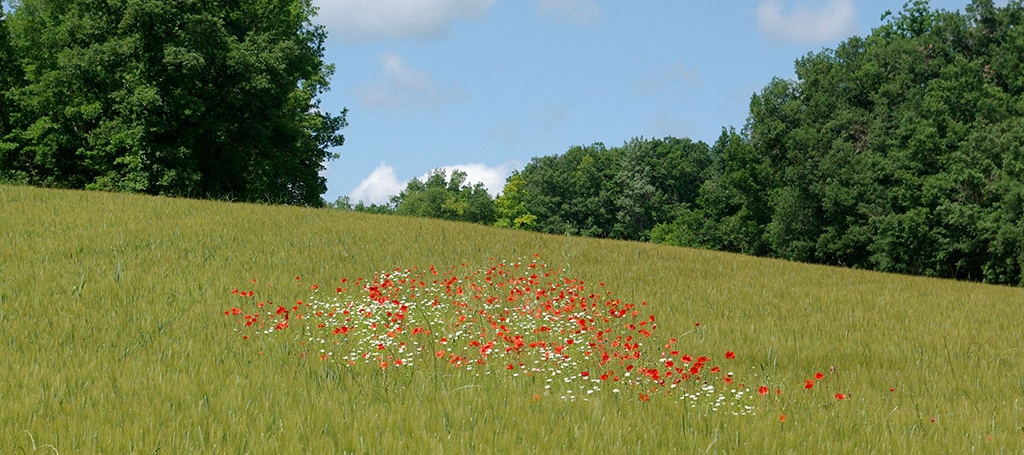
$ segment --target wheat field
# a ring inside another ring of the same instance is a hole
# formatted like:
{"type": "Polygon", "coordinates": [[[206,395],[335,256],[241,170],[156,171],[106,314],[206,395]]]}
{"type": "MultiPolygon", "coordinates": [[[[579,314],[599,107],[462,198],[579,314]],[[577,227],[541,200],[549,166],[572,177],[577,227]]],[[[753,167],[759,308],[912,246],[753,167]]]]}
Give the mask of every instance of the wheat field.
{"type": "Polygon", "coordinates": [[[647,244],[535,234],[476,225],[336,211],[0,185],[0,453],[857,453],[1023,453],[1024,445],[1023,293],[1021,289],[833,268],[647,244]],[[729,366],[750,391],[751,415],[734,415],[660,398],[644,401],[627,394],[597,394],[587,401],[571,401],[540,393],[540,379],[476,374],[442,365],[383,370],[370,366],[318,361],[286,337],[238,337],[238,321],[223,314],[236,303],[231,291],[253,285],[279,302],[308,299],[310,282],[331,286],[341,278],[371,277],[379,271],[413,267],[484,266],[495,258],[512,260],[536,255],[561,274],[603,286],[618,299],[641,302],[658,318],[658,331],[694,354],[736,352],[729,366]],[[803,386],[818,371],[828,376],[809,391],[803,386]],[[771,391],[761,396],[753,390],[763,385],[771,391]]]}

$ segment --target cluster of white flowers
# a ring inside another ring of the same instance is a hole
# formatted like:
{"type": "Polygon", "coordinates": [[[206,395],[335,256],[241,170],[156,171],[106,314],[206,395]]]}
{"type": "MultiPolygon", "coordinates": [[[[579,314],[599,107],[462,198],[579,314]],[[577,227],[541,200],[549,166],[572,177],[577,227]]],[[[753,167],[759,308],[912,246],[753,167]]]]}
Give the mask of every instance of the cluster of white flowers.
{"type": "Polygon", "coordinates": [[[690,393],[685,393],[680,396],[680,400],[685,401],[692,409],[703,405],[707,411],[717,411],[721,410],[729,412],[735,415],[746,415],[754,413],[754,407],[750,405],[744,404],[745,395],[745,389],[732,388],[728,390],[716,391],[715,386],[709,383],[703,383],[699,389],[690,393]]]}

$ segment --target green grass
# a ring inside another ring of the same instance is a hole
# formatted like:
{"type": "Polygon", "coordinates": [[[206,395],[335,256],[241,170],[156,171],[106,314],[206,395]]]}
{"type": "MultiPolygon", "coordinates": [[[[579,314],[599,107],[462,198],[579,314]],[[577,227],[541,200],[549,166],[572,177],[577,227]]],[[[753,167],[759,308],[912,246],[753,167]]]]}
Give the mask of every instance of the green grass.
{"type": "Polygon", "coordinates": [[[811,453],[1020,453],[1024,448],[1023,289],[1010,288],[822,267],[654,245],[531,234],[472,225],[334,211],[0,186],[0,453],[811,453]],[[593,284],[601,280],[618,299],[649,302],[662,335],[679,334],[679,346],[696,354],[735,351],[739,357],[730,364],[749,388],[765,383],[786,393],[755,398],[756,416],[735,416],[689,409],[668,398],[643,403],[630,396],[608,394],[572,404],[550,396],[536,401],[537,380],[473,376],[451,368],[412,368],[385,373],[366,367],[347,368],[299,357],[301,346],[270,337],[241,341],[234,330],[238,321],[222,315],[233,303],[231,289],[249,286],[251,279],[274,284],[279,301],[308,297],[293,281],[331,283],[397,267],[488,263],[489,258],[512,259],[537,253],[550,265],[593,284]],[[803,390],[803,380],[834,365],[836,371],[812,391],[803,390]],[[835,401],[835,392],[848,393],[847,400],[835,401]]]}

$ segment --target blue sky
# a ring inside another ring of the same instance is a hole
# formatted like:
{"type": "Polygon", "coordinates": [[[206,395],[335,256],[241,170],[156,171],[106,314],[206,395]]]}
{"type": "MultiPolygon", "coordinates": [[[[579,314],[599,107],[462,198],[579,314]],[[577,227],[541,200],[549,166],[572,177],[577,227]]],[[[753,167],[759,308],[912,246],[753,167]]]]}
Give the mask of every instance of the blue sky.
{"type": "MultiPolygon", "coordinates": [[[[818,0],[640,1],[594,0],[315,0],[322,12],[317,20],[328,27],[327,60],[338,68],[321,108],[332,113],[348,107],[350,126],[344,130],[346,144],[337,150],[342,158],[327,163],[328,202],[347,195],[353,202],[382,203],[405,187],[405,182],[440,167],[457,167],[468,172],[471,180],[482,181],[492,194],[500,192],[507,174],[524,166],[532,157],[564,153],[571,146],[600,142],[615,147],[634,137],[685,137],[712,143],[724,127],[743,128],[751,96],[775,77],[793,78],[793,61],[806,53],[834,46],[848,36],[869,34],[885,10],[900,11],[904,1],[818,0]]],[[[932,1],[934,8],[963,9],[968,0],[932,1]]]]}
{"type": "MultiPolygon", "coordinates": [[[[346,144],[336,150],[342,157],[326,163],[327,201],[348,195],[353,202],[384,203],[410,180],[440,167],[459,167],[496,194],[511,171],[522,168],[532,157],[564,153],[570,146],[600,142],[615,147],[634,137],[685,137],[712,143],[724,127],[743,128],[750,98],[774,77],[792,78],[795,58],[835,45],[850,35],[865,35],[880,24],[882,12],[902,10],[904,0],[729,0],[723,1],[643,0],[313,0],[321,8],[317,21],[328,27],[327,61],[337,65],[330,92],[323,96],[321,108],[331,113],[349,108],[346,144]]],[[[932,8],[962,9],[970,0],[932,0],[932,8]]]]}

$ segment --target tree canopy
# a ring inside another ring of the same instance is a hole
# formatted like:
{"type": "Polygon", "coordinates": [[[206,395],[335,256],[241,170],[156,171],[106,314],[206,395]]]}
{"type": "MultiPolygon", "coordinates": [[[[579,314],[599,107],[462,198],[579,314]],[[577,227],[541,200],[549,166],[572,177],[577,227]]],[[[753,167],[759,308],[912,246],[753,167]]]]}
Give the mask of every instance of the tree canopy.
{"type": "Polygon", "coordinates": [[[315,10],[309,0],[63,0],[23,0],[12,2],[13,11],[5,24],[11,33],[0,35],[0,53],[9,52],[0,71],[0,121],[8,121],[0,135],[0,179],[43,186],[96,189],[311,205],[320,205],[327,185],[319,174],[325,160],[336,157],[327,150],[344,142],[339,130],[345,126],[345,112],[330,114],[319,110],[319,96],[326,90],[333,67],[323,61],[325,29],[310,22],[315,10]]]}
{"type": "Polygon", "coordinates": [[[751,143],[767,168],[773,214],[765,233],[774,255],[789,259],[847,265],[889,271],[1000,282],[1019,282],[1024,222],[1021,209],[1024,148],[1024,85],[1021,78],[1024,55],[1024,35],[1020,27],[1024,12],[1019,1],[998,9],[988,0],[975,0],[963,13],[931,10],[923,0],[908,4],[901,13],[886,15],[887,22],[866,38],[853,37],[833,49],[808,55],[796,62],[797,81],[775,80],[752,100],[748,130],[751,143]]]}
{"type": "Polygon", "coordinates": [[[466,173],[457,169],[452,171],[450,178],[445,170],[438,169],[431,172],[423,182],[415,178],[409,181],[405,189],[391,201],[395,214],[438,218],[453,221],[463,221],[486,224],[493,224],[495,217],[493,200],[482,183],[468,184],[466,173]]]}
{"type": "Polygon", "coordinates": [[[709,177],[711,162],[707,144],[669,137],[661,139],[636,138],[619,147],[606,148],[602,143],[573,147],[563,154],[535,158],[520,171],[510,176],[502,193],[495,201],[498,225],[551,233],[635,240],[649,240],[650,231],[656,224],[667,221],[681,207],[692,203],[703,180],[709,177]]]}
{"type": "Polygon", "coordinates": [[[797,60],[795,80],[775,79],[751,98],[748,121],[741,132],[726,128],[712,147],[682,139],[636,140],[608,150],[602,144],[571,148],[562,155],[534,158],[522,171],[513,175],[496,201],[500,225],[546,232],[641,240],[893,272],[1020,285],[1024,261],[1024,7],[1019,0],[997,8],[991,0],[975,0],[961,12],[931,9],[926,1],[907,3],[901,12],[885,14],[883,24],[866,37],[851,37],[834,48],[811,53],[797,60]]]}
{"type": "MultiPolygon", "coordinates": [[[[481,185],[467,184],[466,173],[435,171],[423,181],[414,178],[389,205],[353,209],[460,220],[542,232],[656,242],[876,270],[1012,284],[1024,281],[1024,22],[1024,1],[1014,0],[999,8],[990,0],[974,0],[962,11],[937,10],[918,0],[883,16],[883,24],[865,37],[854,37],[796,60],[794,80],[775,79],[751,97],[748,120],[740,131],[726,127],[713,145],[681,138],[633,139],[616,148],[598,144],[570,147],[564,154],[537,157],[509,178],[496,200],[481,185]]],[[[39,185],[319,205],[326,185],[319,173],[331,147],[341,145],[346,113],[324,114],[318,106],[333,68],[323,62],[324,29],[309,22],[315,11],[309,0],[20,0],[9,16],[0,11],[0,180],[39,185]]],[[[346,199],[334,205],[353,210],[346,199]]]]}
{"type": "Polygon", "coordinates": [[[20,77],[20,72],[16,62],[14,51],[11,45],[7,22],[3,9],[4,8],[0,8],[0,140],[5,132],[10,131],[11,127],[10,123],[11,117],[11,101],[8,96],[6,88],[12,87],[19,83],[20,77]]]}

